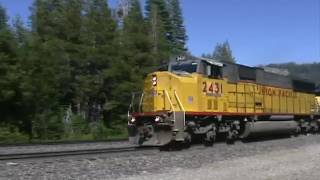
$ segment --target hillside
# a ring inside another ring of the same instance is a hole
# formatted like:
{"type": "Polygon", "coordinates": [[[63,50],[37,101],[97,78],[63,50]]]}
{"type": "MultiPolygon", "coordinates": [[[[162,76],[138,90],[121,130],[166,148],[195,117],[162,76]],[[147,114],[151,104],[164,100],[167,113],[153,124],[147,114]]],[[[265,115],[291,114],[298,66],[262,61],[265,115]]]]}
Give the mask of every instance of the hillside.
{"type": "Polygon", "coordinates": [[[317,83],[315,84],[320,85],[320,62],[311,63],[299,64],[298,64],[291,62],[287,63],[279,64],[270,64],[266,66],[268,67],[279,68],[283,69],[287,69],[290,73],[291,76],[297,78],[301,79],[305,79],[317,83]]]}

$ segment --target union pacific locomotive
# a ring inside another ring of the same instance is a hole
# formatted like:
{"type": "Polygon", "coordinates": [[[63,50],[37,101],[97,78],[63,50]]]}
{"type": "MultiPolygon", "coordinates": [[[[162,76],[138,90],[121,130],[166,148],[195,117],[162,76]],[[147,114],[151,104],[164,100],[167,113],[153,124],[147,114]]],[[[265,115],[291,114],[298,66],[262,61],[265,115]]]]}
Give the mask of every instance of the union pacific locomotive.
{"type": "Polygon", "coordinates": [[[320,96],[316,96],[314,83],[291,78],[287,76],[274,73],[258,67],[250,67],[238,64],[228,63],[222,63],[211,59],[179,56],[169,63],[168,71],[158,71],[150,74],[145,78],[143,94],[133,94],[128,116],[128,123],[129,139],[132,143],[141,145],[164,146],[173,143],[183,143],[188,144],[194,139],[200,139],[205,145],[212,146],[218,136],[223,136],[230,143],[239,138],[244,138],[262,133],[267,134],[286,133],[297,134],[303,132],[317,132],[319,128],[320,110],[320,96]]]}

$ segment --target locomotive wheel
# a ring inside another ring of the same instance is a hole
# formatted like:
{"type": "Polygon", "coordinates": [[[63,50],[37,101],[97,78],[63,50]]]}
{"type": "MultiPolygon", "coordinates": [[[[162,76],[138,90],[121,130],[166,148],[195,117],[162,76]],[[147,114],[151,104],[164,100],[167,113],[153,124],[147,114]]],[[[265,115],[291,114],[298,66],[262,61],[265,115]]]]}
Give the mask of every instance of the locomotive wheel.
{"type": "Polygon", "coordinates": [[[191,144],[192,138],[190,134],[191,133],[185,132],[186,133],[186,137],[184,141],[183,143],[182,141],[182,143],[183,148],[187,148],[185,149],[190,148],[191,144]]]}
{"type": "Polygon", "coordinates": [[[294,137],[298,137],[299,136],[301,132],[301,128],[299,127],[298,126],[296,130],[293,134],[294,137]]]}
{"type": "Polygon", "coordinates": [[[204,139],[204,146],[210,147],[208,146],[213,146],[214,143],[216,139],[216,134],[214,130],[211,130],[206,133],[206,137],[204,139]]]}
{"type": "Polygon", "coordinates": [[[215,142],[215,138],[211,138],[210,140],[204,140],[204,146],[208,147],[213,146],[214,142],[215,142]]]}
{"type": "Polygon", "coordinates": [[[235,130],[230,130],[227,135],[226,142],[228,144],[234,144],[237,138],[237,136],[238,132],[235,130]]]}

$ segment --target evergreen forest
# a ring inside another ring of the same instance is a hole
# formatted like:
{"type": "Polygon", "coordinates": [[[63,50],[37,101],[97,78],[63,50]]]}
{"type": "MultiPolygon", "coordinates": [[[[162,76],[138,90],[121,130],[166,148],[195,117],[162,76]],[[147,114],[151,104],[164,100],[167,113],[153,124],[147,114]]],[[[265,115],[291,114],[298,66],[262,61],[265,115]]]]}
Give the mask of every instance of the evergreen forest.
{"type": "Polygon", "coordinates": [[[52,140],[81,140],[104,139],[111,137],[125,137],[127,112],[131,97],[131,93],[140,91],[144,76],[148,73],[167,63],[170,56],[187,52],[186,45],[187,37],[182,15],[182,11],[178,0],[147,0],[144,5],[138,0],[129,0],[129,6],[126,10],[110,8],[106,0],[35,0],[30,8],[31,14],[27,25],[18,17],[14,17],[11,23],[4,7],[0,7],[0,115],[0,142],[18,142],[52,140]]]}

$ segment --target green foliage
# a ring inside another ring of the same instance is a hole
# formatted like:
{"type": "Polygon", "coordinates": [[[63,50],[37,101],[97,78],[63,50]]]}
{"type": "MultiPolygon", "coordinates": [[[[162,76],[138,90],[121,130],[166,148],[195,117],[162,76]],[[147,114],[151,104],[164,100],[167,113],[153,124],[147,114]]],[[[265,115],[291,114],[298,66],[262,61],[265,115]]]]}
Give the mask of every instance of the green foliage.
{"type": "Polygon", "coordinates": [[[21,96],[20,93],[20,87],[19,87],[21,80],[20,78],[19,63],[17,55],[17,44],[11,29],[7,24],[7,19],[4,8],[0,7],[0,78],[0,113],[1,117],[0,122],[11,123],[18,126],[20,123],[20,104],[19,104],[21,96]]]}
{"type": "Polygon", "coordinates": [[[128,78],[122,77],[126,81],[125,83],[128,88],[132,88],[133,91],[138,91],[142,85],[142,79],[150,70],[155,64],[152,60],[150,53],[152,51],[150,39],[148,37],[147,23],[144,21],[141,9],[140,8],[140,4],[138,0],[133,0],[131,6],[128,16],[126,16],[124,20],[124,24],[122,32],[122,37],[121,52],[120,56],[122,63],[115,66],[120,68],[116,70],[122,72],[118,75],[126,74],[128,78]],[[130,82],[134,82],[135,83],[130,85],[130,82]]]}
{"type": "Polygon", "coordinates": [[[29,141],[28,135],[20,133],[16,128],[12,128],[1,126],[0,129],[0,142],[2,143],[6,143],[10,144],[15,143],[25,143],[29,141]]]}
{"type": "MultiPolygon", "coordinates": [[[[75,81],[77,84],[76,89],[78,89],[75,100],[78,103],[87,106],[82,106],[87,113],[88,119],[93,120],[100,119],[100,116],[108,114],[112,114],[112,109],[103,108],[104,104],[117,101],[112,94],[116,91],[112,87],[118,83],[114,82],[115,78],[113,74],[105,73],[112,69],[116,69],[113,64],[119,61],[118,56],[119,45],[117,42],[117,38],[116,23],[112,17],[111,12],[105,0],[94,0],[92,1],[86,1],[86,7],[83,19],[83,25],[81,33],[81,44],[82,49],[81,56],[81,62],[78,61],[78,66],[75,81]],[[96,111],[95,114],[91,112],[96,111]]],[[[109,120],[109,117],[103,116],[103,120],[107,124],[109,120]]],[[[115,119],[119,119],[116,116],[115,119]]]]}
{"type": "Polygon", "coordinates": [[[147,22],[149,23],[149,31],[150,39],[152,43],[153,53],[153,57],[156,57],[158,65],[166,63],[165,59],[169,59],[169,55],[175,55],[185,53],[187,50],[186,45],[187,37],[182,15],[182,11],[180,5],[179,0],[147,0],[145,8],[147,22]]]}
{"type": "Polygon", "coordinates": [[[102,140],[107,139],[109,135],[109,131],[108,130],[101,121],[97,122],[94,122],[90,124],[91,134],[92,132],[93,139],[98,140],[102,140]]]}
{"type": "Polygon", "coordinates": [[[23,43],[26,43],[26,39],[28,38],[28,32],[25,27],[23,22],[20,16],[16,16],[13,21],[13,31],[14,35],[19,47],[24,46],[22,45],[26,45],[23,43]]]}
{"type": "Polygon", "coordinates": [[[0,5],[0,30],[7,28],[7,23],[8,19],[5,8],[0,5]]]}
{"type": "Polygon", "coordinates": [[[53,140],[57,140],[62,138],[64,134],[64,128],[62,120],[62,114],[59,112],[50,111],[46,111],[41,114],[37,114],[34,118],[32,123],[33,133],[33,138],[38,139],[42,139],[49,140],[47,139],[53,140]]]}
{"type": "Polygon", "coordinates": [[[201,56],[205,57],[210,58],[223,62],[235,63],[236,61],[232,54],[232,51],[230,46],[227,40],[223,43],[218,43],[216,46],[212,55],[210,54],[204,54],[201,56]]]}
{"type": "Polygon", "coordinates": [[[171,24],[168,11],[166,4],[164,0],[147,0],[146,3],[146,13],[147,17],[146,17],[149,29],[149,36],[150,40],[152,43],[152,55],[156,65],[160,65],[164,63],[167,63],[167,59],[169,58],[171,52],[170,51],[171,44],[170,43],[170,39],[172,35],[171,28],[171,24]]]}
{"type": "Polygon", "coordinates": [[[87,122],[86,119],[85,119],[80,115],[76,115],[72,118],[71,123],[72,121],[72,132],[73,130],[72,134],[75,136],[78,136],[82,134],[89,134],[90,132],[88,120],[87,122]]]}
{"type": "Polygon", "coordinates": [[[184,25],[182,11],[180,5],[179,0],[167,0],[169,8],[168,6],[171,21],[172,29],[172,35],[170,39],[171,44],[173,49],[172,50],[173,54],[179,54],[184,53],[187,51],[186,46],[186,42],[188,38],[186,34],[186,29],[184,25]]]}

